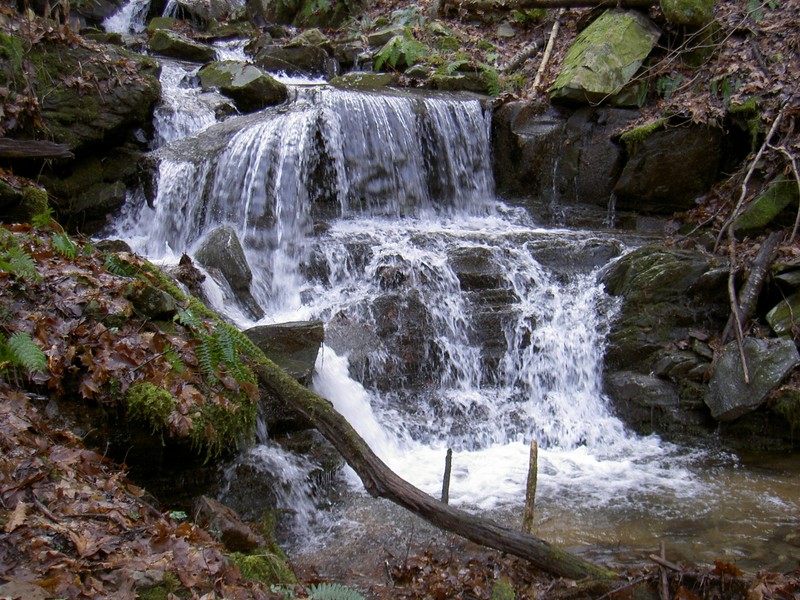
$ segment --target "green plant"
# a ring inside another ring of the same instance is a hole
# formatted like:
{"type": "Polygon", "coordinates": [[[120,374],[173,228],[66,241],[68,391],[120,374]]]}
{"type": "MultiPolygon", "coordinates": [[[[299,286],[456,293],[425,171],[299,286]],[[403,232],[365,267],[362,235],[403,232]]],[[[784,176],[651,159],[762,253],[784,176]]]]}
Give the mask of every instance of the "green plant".
{"type": "Polygon", "coordinates": [[[516,596],[513,587],[507,579],[501,578],[495,581],[492,590],[492,600],[515,600],[516,596]]]}
{"type": "Polygon", "coordinates": [[[679,74],[674,77],[665,76],[659,77],[656,83],[656,92],[665,99],[669,99],[679,87],[683,80],[683,75],[679,74]]]}
{"type": "Polygon", "coordinates": [[[381,49],[375,56],[375,70],[380,70],[384,65],[388,65],[393,69],[398,68],[403,65],[410,66],[416,63],[424,56],[429,53],[429,49],[425,44],[414,39],[408,30],[402,35],[397,35],[391,38],[381,49]]]}
{"type": "Polygon", "coordinates": [[[7,272],[22,280],[40,280],[41,277],[37,269],[36,264],[32,257],[24,250],[16,245],[14,245],[4,250],[0,251],[0,270],[7,272]]]}
{"type": "Polygon", "coordinates": [[[52,240],[53,246],[58,254],[68,259],[75,259],[78,254],[78,246],[71,240],[67,234],[62,232],[52,234],[52,240]]]}
{"type": "Polygon", "coordinates": [[[261,548],[258,553],[248,554],[235,552],[228,556],[239,568],[243,577],[250,580],[276,584],[296,583],[296,577],[286,562],[281,556],[261,548]]]}
{"type": "Polygon", "coordinates": [[[359,593],[344,586],[338,583],[322,583],[313,585],[309,589],[310,597],[314,600],[364,600],[364,596],[359,593]]]}
{"type": "Polygon", "coordinates": [[[46,355],[36,344],[27,332],[16,331],[6,339],[0,334],[0,372],[5,371],[8,367],[25,369],[30,373],[46,372],[48,365],[48,360],[46,355]]]}

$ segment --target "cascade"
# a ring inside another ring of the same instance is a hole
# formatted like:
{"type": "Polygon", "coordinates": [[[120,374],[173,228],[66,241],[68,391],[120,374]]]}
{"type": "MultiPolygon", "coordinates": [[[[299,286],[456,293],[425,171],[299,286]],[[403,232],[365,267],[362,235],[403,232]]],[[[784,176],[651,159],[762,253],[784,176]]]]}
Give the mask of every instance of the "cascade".
{"type": "MultiPolygon", "coordinates": [[[[616,305],[596,282],[596,247],[622,250],[624,241],[602,233],[540,228],[524,210],[506,206],[495,198],[491,171],[490,114],[478,99],[453,96],[339,91],[323,85],[298,85],[287,104],[216,123],[181,125],[187,102],[174,102],[158,119],[156,193],[148,199],[141,190],[130,196],[112,231],[150,259],[169,261],[194,250],[207,232],[224,223],[236,229],[253,272],[252,293],[272,322],[318,318],[326,322],[326,345],[319,357],[313,387],[332,402],[390,467],[423,490],[438,495],[445,449],[455,450],[450,498],[454,504],[500,516],[520,512],[527,472],[528,443],[534,438],[540,446],[538,499],[557,520],[595,519],[598,514],[611,523],[625,515],[666,519],[684,514],[706,515],[720,488],[700,482],[694,466],[704,453],[631,434],[613,414],[602,388],[603,342],[616,305]]],[[[289,490],[278,502],[303,514],[296,522],[312,522],[311,489],[300,473],[308,472],[307,459],[296,459],[265,441],[240,459],[245,464],[289,474],[277,487],[289,490]]],[[[169,94],[179,94],[185,71],[162,79],[169,94]]],[[[243,328],[254,323],[240,312],[227,314],[243,328]]],[[[347,469],[344,476],[357,491],[361,486],[347,469]]],[[[230,304],[219,294],[217,308],[224,312],[230,304]]],[[[237,494],[230,484],[224,494],[237,494]]]]}

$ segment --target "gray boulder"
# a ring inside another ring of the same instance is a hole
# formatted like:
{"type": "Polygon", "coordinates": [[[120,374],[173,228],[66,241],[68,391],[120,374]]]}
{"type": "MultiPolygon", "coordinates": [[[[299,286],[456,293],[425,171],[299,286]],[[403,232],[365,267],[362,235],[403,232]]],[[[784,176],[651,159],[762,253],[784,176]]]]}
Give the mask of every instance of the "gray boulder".
{"type": "Polygon", "coordinates": [[[724,347],[716,363],[705,400],[714,418],[721,421],[732,421],[757,409],[764,403],[769,393],[778,387],[784,379],[800,362],[800,356],[793,341],[781,339],[758,339],[749,337],[744,339],[744,350],[749,376],[749,383],[745,382],[737,342],[731,342],[724,347]]]}
{"type": "Polygon", "coordinates": [[[595,104],[608,101],[618,104],[630,105],[630,101],[620,94],[639,69],[644,59],[650,54],[660,35],[658,28],[641,12],[630,10],[608,10],[578,35],[562,61],[561,71],[550,90],[551,99],[595,104]]]}
{"type": "Polygon", "coordinates": [[[202,21],[221,21],[229,19],[233,15],[241,11],[242,3],[240,0],[177,0],[178,5],[185,13],[202,21]]]}
{"type": "Polygon", "coordinates": [[[148,44],[150,50],[157,54],[192,62],[205,63],[213,61],[216,56],[215,50],[210,46],[195,41],[185,36],[173,31],[162,29],[158,29],[152,35],[148,44]]]}
{"type": "Polygon", "coordinates": [[[284,101],[287,96],[287,87],[260,69],[252,65],[237,61],[217,61],[204,66],[198,73],[203,88],[207,90],[216,89],[234,101],[238,109],[242,112],[253,112],[284,101]]]}
{"type": "Polygon", "coordinates": [[[714,17],[714,0],[659,0],[659,4],[668,22],[678,25],[683,25],[695,27],[701,27],[711,22],[714,17]]]}
{"type": "Polygon", "coordinates": [[[245,335],[257,346],[262,350],[267,357],[285,370],[304,385],[310,384],[314,369],[315,363],[325,337],[322,321],[310,321],[308,322],[292,322],[257,326],[244,331],[245,335]]]}
{"type": "Polygon", "coordinates": [[[232,290],[236,299],[252,318],[258,320],[264,316],[264,312],[251,295],[250,286],[252,279],[252,273],[246,259],[243,249],[236,233],[231,226],[223,225],[209,233],[195,254],[195,259],[211,273],[216,279],[221,278],[232,290]]]}

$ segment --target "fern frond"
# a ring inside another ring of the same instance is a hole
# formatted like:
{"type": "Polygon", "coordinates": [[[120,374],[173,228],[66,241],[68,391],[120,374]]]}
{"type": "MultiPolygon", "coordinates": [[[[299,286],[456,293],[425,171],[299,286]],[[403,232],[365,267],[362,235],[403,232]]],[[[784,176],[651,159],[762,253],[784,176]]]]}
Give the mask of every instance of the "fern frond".
{"type": "Polygon", "coordinates": [[[185,309],[179,309],[174,318],[175,321],[184,326],[193,329],[201,331],[205,329],[202,322],[191,310],[185,309]]]}
{"type": "Polygon", "coordinates": [[[338,583],[321,583],[312,586],[309,590],[310,596],[313,600],[365,600],[361,594],[338,583]]]}
{"type": "Polygon", "coordinates": [[[32,257],[24,250],[18,247],[11,247],[0,254],[0,269],[12,274],[21,279],[30,280],[39,280],[41,277],[37,269],[36,264],[32,257]]]}
{"type": "Polygon", "coordinates": [[[52,207],[48,206],[44,210],[34,215],[31,220],[31,226],[38,228],[43,228],[48,227],[52,225],[54,221],[54,211],[52,207]]]}
{"type": "Polygon", "coordinates": [[[110,254],[106,256],[104,263],[105,268],[112,274],[124,277],[133,277],[137,275],[137,269],[133,266],[123,261],[116,254],[110,254]]]}
{"type": "Polygon", "coordinates": [[[55,249],[63,258],[74,259],[78,256],[78,247],[69,237],[66,233],[62,232],[52,234],[52,242],[55,249]]]}
{"type": "Polygon", "coordinates": [[[215,357],[216,353],[214,347],[215,344],[213,336],[202,336],[201,342],[197,347],[195,351],[199,365],[201,369],[211,383],[215,383],[217,379],[216,375],[218,362],[215,357]]]}
{"type": "Polygon", "coordinates": [[[42,372],[47,371],[48,362],[47,357],[44,353],[35,343],[30,336],[26,332],[17,331],[10,336],[7,341],[8,348],[12,351],[14,363],[24,368],[31,373],[42,372]]]}

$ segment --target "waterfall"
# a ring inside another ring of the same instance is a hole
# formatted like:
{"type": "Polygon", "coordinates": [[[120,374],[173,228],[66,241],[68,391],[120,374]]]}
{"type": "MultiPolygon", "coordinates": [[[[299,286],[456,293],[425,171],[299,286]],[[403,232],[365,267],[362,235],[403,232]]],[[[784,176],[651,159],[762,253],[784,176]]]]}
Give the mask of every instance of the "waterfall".
{"type": "Polygon", "coordinates": [[[104,20],[103,25],[106,31],[124,34],[133,33],[140,33],[144,31],[146,27],[146,20],[150,6],[150,0],[129,0],[119,8],[119,10],[104,20]]]}
{"type": "MultiPolygon", "coordinates": [[[[619,241],[588,232],[541,229],[523,210],[508,208],[495,199],[491,166],[489,111],[476,99],[444,95],[386,94],[341,91],[322,86],[300,86],[289,103],[208,126],[178,140],[175,125],[158,125],[163,141],[153,155],[159,164],[155,197],[132,196],[115,225],[116,233],[149,258],[167,260],[193,250],[211,228],[227,223],[237,231],[254,274],[252,292],[273,322],[317,318],[326,322],[326,346],[318,361],[314,389],[331,400],[390,467],[422,489],[437,494],[445,449],[454,449],[451,503],[482,510],[501,510],[519,505],[523,499],[530,440],[540,443],[539,495],[546,500],[619,507],[657,504],[660,496],[681,497],[695,493],[693,478],[673,446],[631,434],[612,413],[602,389],[602,360],[605,336],[616,305],[596,282],[593,254],[597,244],[619,245],[619,241]]],[[[263,461],[273,453],[261,447],[244,460],[263,461]]],[[[244,327],[253,324],[241,315],[232,315],[244,327]]]]}

